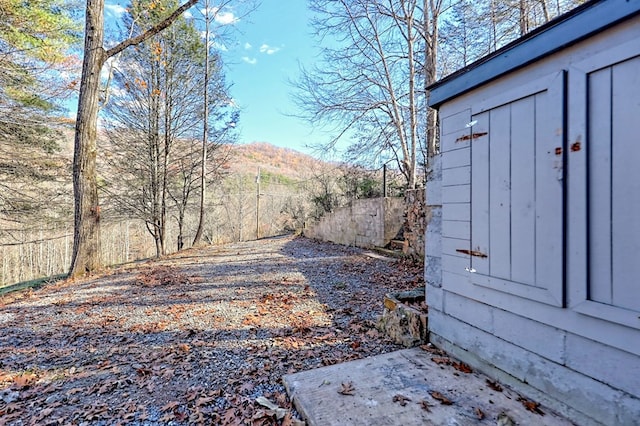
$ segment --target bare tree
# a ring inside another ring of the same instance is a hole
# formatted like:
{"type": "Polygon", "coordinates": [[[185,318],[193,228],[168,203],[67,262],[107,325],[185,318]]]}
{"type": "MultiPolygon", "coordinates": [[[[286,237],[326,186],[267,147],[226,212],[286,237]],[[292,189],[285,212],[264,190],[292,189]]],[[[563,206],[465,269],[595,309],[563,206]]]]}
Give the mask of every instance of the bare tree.
{"type": "MultiPolygon", "coordinates": [[[[236,118],[235,112],[228,109],[228,97],[219,56],[209,53],[193,20],[180,19],[168,29],[143,43],[120,58],[114,69],[113,82],[115,86],[111,101],[106,107],[106,121],[111,143],[111,176],[119,176],[103,189],[111,195],[110,201],[123,213],[144,221],[155,242],[157,256],[165,254],[167,247],[167,224],[174,206],[178,227],[178,249],[183,249],[185,217],[193,194],[198,187],[197,170],[202,168],[203,159],[196,155],[196,140],[200,129],[203,90],[211,94],[207,98],[207,108],[212,114],[205,114],[207,128],[211,126],[211,134],[207,141],[208,154],[204,161],[210,163],[214,173],[223,159],[215,156],[228,132],[226,126],[217,122],[236,118]],[[210,69],[212,79],[204,78],[202,68],[210,69]],[[213,158],[220,161],[214,165],[213,158]]],[[[158,19],[155,13],[147,13],[134,6],[131,11],[132,15],[125,23],[128,27],[133,21],[143,25],[145,21],[158,19]]],[[[161,6],[171,8],[171,0],[166,0],[161,6]]]]}
{"type": "Polygon", "coordinates": [[[431,159],[436,153],[438,136],[437,131],[437,111],[427,107],[429,98],[429,94],[428,87],[435,82],[438,76],[438,56],[440,35],[439,32],[439,22],[443,7],[443,0],[423,0],[422,15],[422,26],[417,27],[424,41],[424,63],[423,67],[424,85],[424,99],[427,116],[426,128],[424,132],[425,138],[425,142],[424,146],[425,152],[427,171],[429,170],[431,159]]]}
{"type": "MultiPolygon", "coordinates": [[[[211,25],[212,21],[217,21],[221,13],[224,13],[225,8],[230,2],[230,0],[224,0],[219,4],[212,6],[209,0],[204,0],[205,46],[205,65],[203,75],[204,79],[203,102],[203,117],[201,153],[200,188],[200,200],[198,224],[195,236],[193,241],[193,245],[201,244],[204,227],[206,211],[205,206],[206,202],[207,172],[206,166],[210,141],[209,115],[211,106],[209,102],[210,94],[218,99],[220,93],[209,94],[209,84],[212,74],[209,59],[211,44],[211,25]]],[[[254,7],[253,0],[243,2],[248,14],[254,7]]],[[[236,124],[236,120],[231,120],[225,126],[223,130],[226,133],[230,128],[234,128],[236,124]]],[[[231,100],[228,97],[222,100],[228,104],[231,104],[231,100]]],[[[221,73],[213,71],[213,78],[221,73]]],[[[222,26],[227,24],[223,21],[222,26]]]]}
{"type": "Polygon", "coordinates": [[[108,50],[104,48],[104,0],[87,0],[85,20],[85,34],[84,55],[75,130],[73,171],[74,201],[74,244],[69,276],[76,277],[90,273],[100,268],[101,264],[99,243],[100,239],[100,208],[98,196],[96,161],[97,155],[97,123],[99,104],[100,72],[106,60],[116,55],[128,47],[139,44],[168,27],[185,11],[195,4],[199,0],[189,0],[170,14],[165,19],[138,35],[127,39],[108,50]]]}
{"type": "Polygon", "coordinates": [[[201,161],[200,186],[200,203],[198,224],[195,236],[193,242],[194,246],[201,243],[204,226],[205,214],[206,182],[206,169],[207,147],[209,136],[209,106],[208,101],[209,97],[208,88],[208,84],[210,77],[209,59],[210,39],[210,27],[212,16],[212,12],[209,6],[209,0],[205,0],[204,19],[205,17],[205,60],[204,67],[203,114],[201,161]]]}
{"type": "Polygon", "coordinates": [[[561,14],[566,12],[584,2],[583,0],[559,0],[552,3],[547,0],[492,0],[481,2],[470,0],[458,0],[452,6],[442,24],[442,33],[439,56],[444,59],[439,66],[438,73],[443,76],[463,67],[510,42],[561,14]]]}
{"type": "Polygon", "coordinates": [[[297,99],[299,106],[305,110],[305,116],[310,122],[333,125],[336,136],[328,145],[332,147],[341,137],[351,137],[350,152],[353,158],[391,157],[396,159],[409,187],[416,186],[419,146],[430,138],[422,134],[435,127],[424,122],[427,116],[425,80],[434,81],[437,46],[437,23],[442,0],[342,0],[338,1],[310,0],[311,8],[317,15],[312,24],[319,40],[330,38],[332,42],[322,47],[322,62],[311,69],[302,69],[300,79],[293,84],[298,88],[297,99]]]}

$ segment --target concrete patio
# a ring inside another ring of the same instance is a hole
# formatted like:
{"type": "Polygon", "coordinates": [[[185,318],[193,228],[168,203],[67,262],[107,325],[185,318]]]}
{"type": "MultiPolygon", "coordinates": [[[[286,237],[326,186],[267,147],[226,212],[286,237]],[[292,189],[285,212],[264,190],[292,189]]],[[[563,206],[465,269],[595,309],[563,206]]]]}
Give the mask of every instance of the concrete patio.
{"type": "Polygon", "coordinates": [[[356,425],[379,426],[386,425],[466,425],[489,424],[502,426],[519,425],[571,425],[571,422],[554,414],[547,408],[522,398],[516,393],[498,384],[490,382],[487,376],[474,372],[464,372],[469,368],[427,346],[423,348],[413,348],[283,376],[283,381],[297,409],[309,426],[356,425]]]}

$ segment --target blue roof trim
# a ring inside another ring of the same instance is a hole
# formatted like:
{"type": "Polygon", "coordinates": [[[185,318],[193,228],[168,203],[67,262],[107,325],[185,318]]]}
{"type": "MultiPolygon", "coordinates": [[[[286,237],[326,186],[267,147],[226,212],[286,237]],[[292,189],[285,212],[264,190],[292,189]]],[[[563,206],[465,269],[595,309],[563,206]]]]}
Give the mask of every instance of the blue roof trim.
{"type": "Polygon", "coordinates": [[[429,106],[436,108],[447,101],[510,72],[514,71],[616,24],[640,13],[640,0],[592,0],[542,26],[487,56],[429,86],[430,93],[429,106]]]}

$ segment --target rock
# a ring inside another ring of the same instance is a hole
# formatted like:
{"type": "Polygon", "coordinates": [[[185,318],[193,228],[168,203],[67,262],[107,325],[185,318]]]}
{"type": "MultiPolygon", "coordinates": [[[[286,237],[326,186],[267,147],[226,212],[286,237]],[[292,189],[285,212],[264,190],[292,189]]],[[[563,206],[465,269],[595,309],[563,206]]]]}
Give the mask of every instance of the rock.
{"type": "Polygon", "coordinates": [[[394,294],[386,294],[384,302],[384,309],[383,314],[378,321],[377,328],[391,338],[397,343],[407,347],[412,347],[427,343],[428,335],[428,331],[427,327],[428,321],[427,314],[402,303],[403,300],[414,302],[418,300],[424,300],[424,291],[420,292],[418,291],[405,292],[394,294]],[[406,296],[406,298],[399,297],[402,295],[406,296]]]}
{"type": "Polygon", "coordinates": [[[0,398],[4,403],[9,404],[18,400],[20,395],[19,392],[10,390],[11,389],[7,389],[0,391],[0,398]]]}

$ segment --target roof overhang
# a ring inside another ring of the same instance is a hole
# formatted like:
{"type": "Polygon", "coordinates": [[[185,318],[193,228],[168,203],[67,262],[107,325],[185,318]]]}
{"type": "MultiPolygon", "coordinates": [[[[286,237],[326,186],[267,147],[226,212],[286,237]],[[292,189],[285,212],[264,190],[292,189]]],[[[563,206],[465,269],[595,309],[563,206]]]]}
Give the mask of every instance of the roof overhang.
{"type": "Polygon", "coordinates": [[[553,20],[520,38],[429,86],[426,90],[430,90],[429,106],[437,109],[444,103],[462,94],[556,52],[630,18],[640,13],[640,0],[592,0],[553,20]]]}

